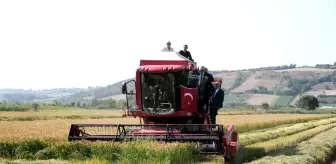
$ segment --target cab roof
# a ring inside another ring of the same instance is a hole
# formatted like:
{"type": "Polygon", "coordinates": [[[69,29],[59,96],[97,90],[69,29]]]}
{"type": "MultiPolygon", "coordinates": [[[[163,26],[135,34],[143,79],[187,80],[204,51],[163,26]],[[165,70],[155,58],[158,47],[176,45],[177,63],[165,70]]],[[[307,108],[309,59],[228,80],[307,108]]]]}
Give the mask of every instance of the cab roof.
{"type": "Polygon", "coordinates": [[[140,61],[140,66],[151,65],[176,65],[187,66],[191,64],[193,64],[197,67],[196,62],[191,61],[178,53],[179,52],[168,52],[162,51],[160,52],[156,52],[158,53],[148,55],[147,58],[145,55],[140,61]]]}

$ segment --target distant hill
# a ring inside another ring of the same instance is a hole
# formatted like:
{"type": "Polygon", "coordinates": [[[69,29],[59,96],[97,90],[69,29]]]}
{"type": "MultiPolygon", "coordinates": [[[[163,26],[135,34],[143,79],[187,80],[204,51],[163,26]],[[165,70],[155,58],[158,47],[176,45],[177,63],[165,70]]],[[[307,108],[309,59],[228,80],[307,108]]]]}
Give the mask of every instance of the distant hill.
{"type": "MultiPolygon", "coordinates": [[[[223,80],[222,88],[226,90],[226,96],[224,105],[229,106],[252,105],[259,105],[263,102],[267,102],[271,105],[277,105],[284,106],[292,104],[293,105],[298,98],[300,94],[313,94],[317,96],[326,92],[331,95],[336,94],[336,69],[309,67],[303,67],[297,68],[293,65],[288,66],[270,67],[246,70],[228,71],[212,71],[211,73],[216,77],[221,77],[223,80]]],[[[80,92],[69,97],[74,100],[85,99],[94,99],[103,100],[111,98],[112,99],[124,99],[126,95],[121,95],[121,83],[131,79],[127,79],[105,87],[96,88],[92,90],[80,92]]]]}
{"type": "Polygon", "coordinates": [[[86,89],[78,88],[55,88],[55,89],[35,90],[12,89],[0,89],[0,102],[18,102],[22,103],[29,102],[50,102],[55,99],[57,99],[75,94],[84,90],[86,89]]]}
{"type": "MultiPolygon", "coordinates": [[[[121,87],[123,82],[128,81],[134,79],[132,78],[124,80],[123,80],[107,86],[103,87],[99,87],[93,88],[79,92],[68,97],[67,99],[77,101],[83,99],[89,100],[90,99],[105,99],[110,98],[115,99],[112,97],[115,97],[121,94],[121,87]]],[[[123,98],[125,97],[124,95],[123,98]]],[[[132,86],[131,84],[130,86],[132,86]]]]}
{"type": "MultiPolygon", "coordinates": [[[[282,106],[293,105],[299,97],[305,94],[309,94],[317,96],[322,104],[323,105],[336,105],[336,62],[334,65],[326,64],[318,64],[314,66],[297,67],[295,64],[281,66],[258,68],[231,71],[225,70],[209,71],[216,77],[221,77],[223,80],[222,88],[225,90],[226,94],[224,105],[226,106],[259,105],[264,102],[274,105],[282,106]]],[[[65,102],[72,102],[97,100],[116,99],[116,100],[125,99],[125,95],[121,95],[121,83],[132,79],[134,78],[130,78],[107,86],[82,89],[58,89],[37,91],[17,90],[14,89],[0,90],[0,99],[31,100],[43,102],[49,102],[56,99],[65,102]]]]}

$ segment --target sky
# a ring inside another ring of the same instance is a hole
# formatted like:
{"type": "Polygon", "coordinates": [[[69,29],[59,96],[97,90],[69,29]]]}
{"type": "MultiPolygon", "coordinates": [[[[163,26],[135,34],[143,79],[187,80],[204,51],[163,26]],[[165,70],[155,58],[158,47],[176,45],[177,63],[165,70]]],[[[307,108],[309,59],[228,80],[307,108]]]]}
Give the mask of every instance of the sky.
{"type": "Polygon", "coordinates": [[[238,0],[234,1],[224,0],[171,0],[167,1],[157,0],[125,0],[121,1],[111,0],[90,1],[86,0],[58,0],[54,1],[38,0],[2,0],[0,4],[0,72],[0,88],[44,89],[49,88],[103,86],[135,76],[135,71],[142,57],[153,52],[158,52],[165,47],[166,41],[171,41],[174,50],[181,50],[186,43],[193,57],[199,65],[203,65],[212,70],[230,70],[290,64],[305,65],[314,65],[320,63],[336,63],[336,0],[238,0]]]}

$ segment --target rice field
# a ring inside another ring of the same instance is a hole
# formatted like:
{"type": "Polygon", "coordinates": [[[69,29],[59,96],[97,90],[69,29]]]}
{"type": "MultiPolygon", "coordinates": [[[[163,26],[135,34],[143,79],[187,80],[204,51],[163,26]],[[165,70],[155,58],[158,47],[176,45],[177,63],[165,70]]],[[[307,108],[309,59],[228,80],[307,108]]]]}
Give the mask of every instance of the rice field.
{"type": "MultiPolygon", "coordinates": [[[[67,142],[67,137],[71,123],[100,123],[123,124],[139,124],[139,118],[121,117],[124,112],[115,110],[116,111],[101,110],[65,111],[20,112],[1,112],[0,117],[12,118],[0,121],[0,163],[118,163],[224,163],[222,156],[212,156],[204,157],[199,154],[200,149],[199,145],[195,144],[178,143],[164,144],[147,141],[142,141],[130,143],[80,142],[67,142]],[[23,120],[14,120],[21,117],[47,117],[47,119],[23,120]],[[81,118],[75,119],[68,117],[75,115],[81,116],[81,118]],[[97,116],[106,116],[104,119],[97,116]]],[[[331,163],[334,157],[336,146],[336,115],[328,114],[256,114],[251,113],[235,115],[233,114],[217,116],[217,123],[225,125],[230,124],[235,124],[239,135],[239,151],[234,163],[251,163],[255,164],[268,163],[274,164],[281,163],[331,163]]]]}

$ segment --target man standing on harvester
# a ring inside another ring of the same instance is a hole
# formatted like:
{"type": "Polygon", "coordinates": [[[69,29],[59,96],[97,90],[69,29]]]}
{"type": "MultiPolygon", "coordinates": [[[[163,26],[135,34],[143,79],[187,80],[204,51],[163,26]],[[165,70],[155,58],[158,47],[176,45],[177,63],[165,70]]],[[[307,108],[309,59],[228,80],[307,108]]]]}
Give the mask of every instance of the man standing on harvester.
{"type": "Polygon", "coordinates": [[[188,50],[188,45],[184,45],[184,50],[179,51],[179,55],[180,54],[191,61],[195,61],[192,59],[192,57],[189,51],[188,50]]]}
{"type": "Polygon", "coordinates": [[[218,110],[223,107],[224,97],[224,91],[219,87],[221,86],[220,82],[216,82],[214,83],[215,89],[215,91],[214,91],[212,96],[210,100],[210,114],[211,124],[216,124],[216,115],[218,115],[218,110]]]}

